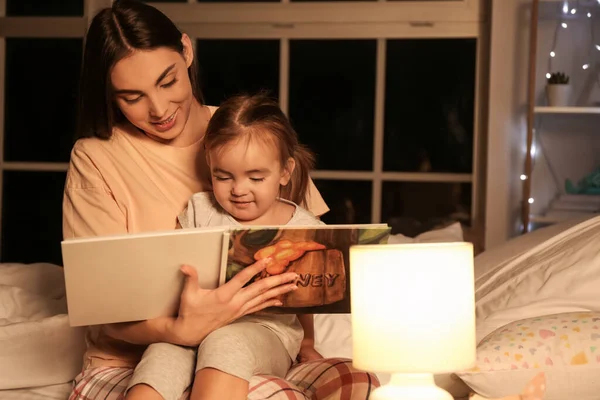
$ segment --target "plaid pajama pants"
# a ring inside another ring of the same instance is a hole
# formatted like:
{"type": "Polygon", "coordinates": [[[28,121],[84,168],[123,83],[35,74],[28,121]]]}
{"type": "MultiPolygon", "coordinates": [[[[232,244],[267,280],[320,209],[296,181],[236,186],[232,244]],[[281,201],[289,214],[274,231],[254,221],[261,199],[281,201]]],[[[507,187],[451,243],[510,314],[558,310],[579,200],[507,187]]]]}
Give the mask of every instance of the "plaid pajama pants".
{"type": "MultiPolygon", "coordinates": [[[[351,360],[338,358],[330,358],[295,365],[289,370],[285,380],[280,378],[263,375],[253,377],[250,381],[249,400],[269,399],[274,400],[330,400],[337,399],[341,400],[368,399],[371,392],[380,385],[377,377],[373,374],[357,370],[352,365],[351,360]]],[[[85,370],[75,378],[74,388],[68,400],[122,400],[129,380],[133,373],[133,369],[113,367],[100,367],[85,370]]],[[[181,400],[187,399],[189,393],[185,393],[181,400]]]]}

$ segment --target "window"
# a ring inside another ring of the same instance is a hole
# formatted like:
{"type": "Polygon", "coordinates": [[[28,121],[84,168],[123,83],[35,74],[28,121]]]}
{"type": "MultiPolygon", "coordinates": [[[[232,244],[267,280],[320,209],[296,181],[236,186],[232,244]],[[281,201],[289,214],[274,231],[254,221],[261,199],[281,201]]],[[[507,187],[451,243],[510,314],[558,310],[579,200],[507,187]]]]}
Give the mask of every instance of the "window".
{"type": "Polygon", "coordinates": [[[67,165],[75,133],[75,114],[77,83],[79,74],[85,23],[83,0],[64,0],[59,2],[40,0],[6,0],[6,9],[0,8],[0,23],[4,28],[0,43],[0,101],[3,105],[0,115],[0,140],[2,151],[0,162],[0,262],[50,262],[61,265],[60,242],[62,238],[62,196],[67,165]]]}
{"type": "Polygon", "coordinates": [[[200,80],[204,97],[207,104],[218,105],[227,97],[242,92],[256,92],[262,90],[269,92],[272,96],[277,97],[279,93],[279,69],[280,49],[279,40],[234,40],[204,39],[197,41],[196,48],[200,80]]]}
{"type": "Polygon", "coordinates": [[[83,41],[79,38],[6,38],[5,118],[4,123],[4,160],[8,162],[68,162],[71,148],[75,134],[75,117],[77,88],[83,41]],[[33,111],[35,118],[30,117],[33,111]]]}
{"type": "Polygon", "coordinates": [[[375,103],[376,39],[366,40],[290,40],[289,116],[303,143],[309,146],[317,155],[317,169],[322,170],[351,171],[371,171],[373,162],[374,115],[375,103]]]}
{"type": "MultiPolygon", "coordinates": [[[[269,90],[279,101],[303,140],[317,154],[317,168],[312,177],[332,211],[322,216],[326,223],[390,222],[396,232],[413,235],[451,219],[468,223],[478,216],[480,169],[480,75],[486,43],[482,39],[485,24],[480,0],[369,1],[271,0],[254,1],[184,0],[148,1],[171,17],[195,42],[201,81],[208,104],[216,105],[234,92],[269,90]]],[[[74,135],[75,103],[83,36],[92,11],[110,4],[110,0],[8,0],[0,3],[0,100],[5,106],[0,111],[0,142],[4,151],[0,159],[0,262],[27,262],[44,261],[60,264],[61,206],[65,173],[74,135]]]]}
{"type": "MultiPolygon", "coordinates": [[[[366,2],[356,2],[356,6],[345,4],[345,12],[322,16],[335,9],[334,2],[292,1],[277,12],[279,23],[249,24],[251,7],[244,10],[233,9],[227,20],[239,22],[225,26],[226,17],[218,13],[216,8],[192,5],[174,7],[164,4],[163,9],[174,15],[179,15],[186,30],[197,38],[198,59],[208,101],[215,105],[232,92],[265,89],[274,93],[289,116],[302,141],[317,154],[317,169],[313,175],[314,182],[332,210],[322,218],[327,223],[388,222],[398,232],[413,235],[449,221],[460,221],[468,225],[476,215],[479,198],[477,183],[478,169],[478,75],[483,44],[481,38],[482,24],[462,21],[468,19],[474,3],[467,1],[446,1],[448,14],[453,14],[461,6],[465,12],[454,17],[458,20],[446,25],[435,12],[429,12],[432,21],[405,23],[385,23],[388,13],[371,12],[365,18],[366,2]],[[223,30],[217,22],[206,30],[201,22],[223,21],[223,30]],[[196,9],[195,23],[183,12],[196,9]],[[363,23],[371,18],[384,23],[363,23]],[[216,57],[226,60],[225,66],[216,61],[216,57]],[[335,21],[320,23],[321,18],[335,21]]],[[[395,17],[416,11],[413,2],[410,9],[400,1],[394,4],[395,17]]],[[[260,22],[272,7],[263,4],[262,14],[251,17],[260,22]]],[[[439,12],[442,1],[427,1],[423,9],[435,5],[439,12]]],[[[386,7],[380,1],[372,7],[386,7]]]]}
{"type": "Polygon", "coordinates": [[[37,0],[6,0],[6,16],[83,16],[83,0],[63,0],[59,1],[37,0]]]}

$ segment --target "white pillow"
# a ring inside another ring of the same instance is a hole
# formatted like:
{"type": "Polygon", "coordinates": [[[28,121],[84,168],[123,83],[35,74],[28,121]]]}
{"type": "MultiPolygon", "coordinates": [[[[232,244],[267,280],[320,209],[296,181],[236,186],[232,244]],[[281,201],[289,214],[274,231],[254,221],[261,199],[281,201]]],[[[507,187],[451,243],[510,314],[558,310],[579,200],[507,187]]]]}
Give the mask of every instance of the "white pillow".
{"type": "Polygon", "coordinates": [[[429,243],[452,242],[461,242],[464,240],[462,227],[460,223],[456,222],[446,227],[425,232],[413,238],[408,237],[401,234],[392,235],[391,234],[387,244],[419,243],[429,243]]]}
{"type": "Polygon", "coordinates": [[[475,279],[485,279],[485,275],[499,266],[530,250],[535,247],[557,235],[595,216],[589,216],[579,217],[556,224],[541,228],[529,233],[515,237],[502,244],[487,250],[480,254],[475,259],[475,279]]]}
{"type": "MultiPolygon", "coordinates": [[[[519,254],[509,256],[506,260],[495,265],[488,264],[476,280],[475,287],[477,322],[477,342],[500,327],[517,320],[567,312],[590,311],[600,310],[600,299],[598,288],[600,288],[600,215],[575,225],[558,234],[519,254]]],[[[482,258],[478,257],[475,261],[476,271],[481,267],[480,262],[482,258]]]]}
{"type": "Polygon", "coordinates": [[[533,318],[513,322],[498,329],[489,335],[477,346],[477,367],[459,374],[478,394],[487,398],[498,398],[519,393],[531,379],[541,372],[545,373],[546,383],[544,400],[562,400],[566,399],[589,400],[597,400],[600,396],[600,324],[600,312],[566,313],[533,318]]]}
{"type": "Polygon", "coordinates": [[[71,381],[81,370],[83,356],[86,346],[84,337],[85,327],[71,328],[69,324],[65,295],[63,269],[57,265],[41,264],[0,264],[0,389],[11,389],[60,384],[71,381]]]}

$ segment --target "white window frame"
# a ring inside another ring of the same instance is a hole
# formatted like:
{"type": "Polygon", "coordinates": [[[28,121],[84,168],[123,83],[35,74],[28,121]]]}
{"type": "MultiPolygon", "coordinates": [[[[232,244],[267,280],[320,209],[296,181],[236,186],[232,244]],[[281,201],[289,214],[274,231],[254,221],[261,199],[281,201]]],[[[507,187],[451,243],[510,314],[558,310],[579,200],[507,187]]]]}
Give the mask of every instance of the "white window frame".
{"type": "MultiPolygon", "coordinates": [[[[377,39],[374,134],[374,154],[372,171],[314,171],[312,176],[316,179],[372,181],[372,222],[379,222],[381,217],[382,185],[384,181],[466,183],[472,183],[472,205],[471,216],[473,221],[482,218],[485,154],[481,139],[484,90],[488,48],[485,0],[430,1],[366,2],[297,3],[284,0],[280,3],[198,3],[194,0],[187,3],[152,3],[166,14],[196,43],[196,39],[280,39],[280,59],[279,96],[282,109],[287,113],[289,102],[289,40],[295,39],[377,39]],[[473,174],[394,172],[383,172],[383,154],[386,39],[399,39],[404,38],[477,38],[477,52],[473,162],[473,174]]],[[[99,9],[110,5],[113,0],[84,0],[84,15],[80,17],[6,17],[6,0],[0,0],[0,60],[6,60],[6,37],[49,38],[82,38],[91,19],[99,9]]],[[[4,107],[0,107],[0,239],[2,234],[1,227],[3,179],[3,171],[66,171],[68,163],[22,162],[5,162],[4,157],[4,107]]],[[[4,104],[5,88],[5,62],[0,62],[0,104],[4,104]]]]}

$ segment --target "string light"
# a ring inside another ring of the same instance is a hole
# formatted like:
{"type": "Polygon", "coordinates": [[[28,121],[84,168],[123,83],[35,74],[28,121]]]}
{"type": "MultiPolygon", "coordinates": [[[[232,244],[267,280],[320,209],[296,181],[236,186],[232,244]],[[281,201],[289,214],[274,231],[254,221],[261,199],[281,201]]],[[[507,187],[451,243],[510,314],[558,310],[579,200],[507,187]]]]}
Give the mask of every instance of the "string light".
{"type": "MultiPolygon", "coordinates": [[[[569,0],[564,0],[562,8],[562,14],[556,25],[554,35],[554,40],[549,54],[548,63],[548,71],[545,75],[546,79],[551,79],[553,70],[552,64],[557,55],[556,52],[558,36],[561,29],[567,29],[568,27],[567,21],[570,19],[577,19],[578,11],[576,7],[569,7],[569,0]]],[[[594,29],[594,20],[591,20],[588,24],[590,29],[591,35],[588,59],[588,61],[582,64],[582,70],[589,70],[591,65],[595,65],[595,60],[593,60],[593,48],[600,52],[600,41],[595,40],[594,29]]],[[[531,162],[535,163],[536,159],[537,147],[534,140],[531,144],[530,152],[531,162]]],[[[588,19],[592,19],[592,14],[591,10],[582,9],[584,10],[579,10],[581,15],[585,14],[588,19]]],[[[518,176],[521,181],[526,181],[530,178],[523,173],[518,176]]],[[[531,205],[535,201],[533,197],[529,197],[526,202],[531,205]]],[[[577,6],[582,4],[577,0],[577,6]]],[[[598,84],[600,87],[600,80],[597,79],[598,84]]],[[[600,6],[600,0],[596,1],[600,6]]],[[[535,138],[535,128],[533,132],[535,138]]],[[[585,4],[586,8],[589,3],[585,4]]],[[[530,230],[531,228],[531,224],[529,224],[530,230]]]]}
{"type": "MultiPolygon", "coordinates": [[[[575,15],[578,12],[576,7],[571,8],[569,5],[569,0],[562,1],[563,2],[561,19],[557,25],[554,37],[553,49],[549,53],[548,71],[545,75],[547,80],[552,77],[552,59],[556,58],[557,55],[555,50],[559,28],[567,29],[568,25],[565,19],[575,15]]],[[[595,43],[593,31],[593,22],[590,26],[592,33],[591,41],[594,47],[591,48],[588,56],[588,60],[581,65],[583,70],[590,70],[592,63],[592,58],[591,49],[595,48],[596,50],[600,51],[600,44],[595,43]]],[[[585,13],[588,19],[592,17],[591,11],[586,10],[585,13]]],[[[598,4],[600,4],[600,0],[596,0],[598,4]]],[[[600,81],[597,82],[600,86],[600,81]]]]}

